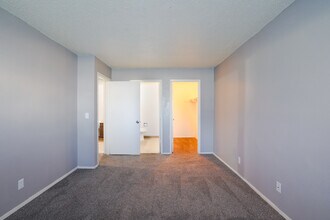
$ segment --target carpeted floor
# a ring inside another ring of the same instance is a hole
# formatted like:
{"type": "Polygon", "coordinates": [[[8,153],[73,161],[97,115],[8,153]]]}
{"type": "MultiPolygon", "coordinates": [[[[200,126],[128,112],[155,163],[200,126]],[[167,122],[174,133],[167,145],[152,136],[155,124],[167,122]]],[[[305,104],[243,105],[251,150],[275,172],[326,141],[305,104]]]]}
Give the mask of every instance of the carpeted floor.
{"type": "Polygon", "coordinates": [[[78,170],[12,215],[7,219],[71,219],[170,219],[242,219],[284,219],[241,180],[212,155],[205,156],[189,154],[180,154],[168,156],[155,154],[136,156],[102,156],[100,167],[94,170],[78,170]]]}

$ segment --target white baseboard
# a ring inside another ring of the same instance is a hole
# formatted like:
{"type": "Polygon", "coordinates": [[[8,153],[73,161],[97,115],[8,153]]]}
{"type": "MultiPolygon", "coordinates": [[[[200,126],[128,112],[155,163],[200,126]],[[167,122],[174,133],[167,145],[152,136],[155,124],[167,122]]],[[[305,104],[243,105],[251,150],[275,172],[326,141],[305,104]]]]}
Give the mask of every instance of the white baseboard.
{"type": "Polygon", "coordinates": [[[206,154],[205,155],[209,154],[213,154],[213,152],[199,152],[199,154],[204,154],[202,155],[206,154]]]}
{"type": "Polygon", "coordinates": [[[165,155],[171,155],[171,153],[169,152],[163,152],[160,154],[165,155]]]}
{"type": "Polygon", "coordinates": [[[238,176],[246,183],[248,184],[250,188],[251,188],[264,200],[273,208],[282,216],[287,220],[293,220],[281,210],[269,199],[264,195],[256,188],[247,180],[243,177],[235,170],[228,164],[217,155],[214,152],[213,155],[229,168],[232,171],[238,176]]]}
{"type": "Polygon", "coordinates": [[[94,166],[89,167],[91,166],[78,166],[77,169],[96,169],[99,165],[99,163],[94,166]]]}
{"type": "Polygon", "coordinates": [[[52,187],[53,186],[68,176],[72,173],[77,170],[77,167],[76,167],[56,180],[39,191],[21,203],[6,213],[2,216],[1,215],[0,220],[3,220],[11,215],[30,202],[52,187]]]}

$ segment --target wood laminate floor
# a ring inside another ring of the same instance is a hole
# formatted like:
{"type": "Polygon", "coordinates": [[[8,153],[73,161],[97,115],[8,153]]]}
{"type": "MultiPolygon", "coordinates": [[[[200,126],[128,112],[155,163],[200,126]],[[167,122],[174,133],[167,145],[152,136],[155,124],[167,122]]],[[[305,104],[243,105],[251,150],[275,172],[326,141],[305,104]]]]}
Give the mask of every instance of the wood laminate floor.
{"type": "Polygon", "coordinates": [[[196,138],[174,138],[174,148],[173,153],[176,154],[197,154],[197,150],[198,142],[196,138]]]}

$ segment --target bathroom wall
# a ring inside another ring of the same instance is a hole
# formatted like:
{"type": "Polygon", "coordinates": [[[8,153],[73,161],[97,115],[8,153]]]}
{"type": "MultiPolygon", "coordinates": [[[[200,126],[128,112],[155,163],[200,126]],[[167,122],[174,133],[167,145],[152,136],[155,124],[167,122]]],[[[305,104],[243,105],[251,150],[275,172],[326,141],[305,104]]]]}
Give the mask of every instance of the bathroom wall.
{"type": "Polygon", "coordinates": [[[172,105],[173,111],[173,137],[193,137],[198,138],[198,82],[173,82],[172,87],[173,107],[172,105]]]}
{"type": "Polygon", "coordinates": [[[146,132],[143,134],[146,136],[159,136],[160,117],[159,108],[160,105],[159,100],[160,99],[159,94],[160,96],[159,89],[159,83],[155,82],[141,82],[140,89],[140,116],[141,126],[146,128],[146,132]],[[144,127],[144,123],[148,123],[145,125],[144,127]]]}

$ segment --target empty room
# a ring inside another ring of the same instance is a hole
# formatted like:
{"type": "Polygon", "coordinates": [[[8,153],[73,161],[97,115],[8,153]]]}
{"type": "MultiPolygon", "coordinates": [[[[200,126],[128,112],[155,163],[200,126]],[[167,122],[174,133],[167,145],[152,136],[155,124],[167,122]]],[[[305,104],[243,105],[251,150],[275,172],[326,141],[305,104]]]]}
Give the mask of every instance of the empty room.
{"type": "Polygon", "coordinates": [[[174,219],[267,220],[271,219],[320,220],[330,219],[330,39],[330,1],[325,0],[82,0],[0,0],[0,220],[28,219],[133,219],[174,219]]]}

